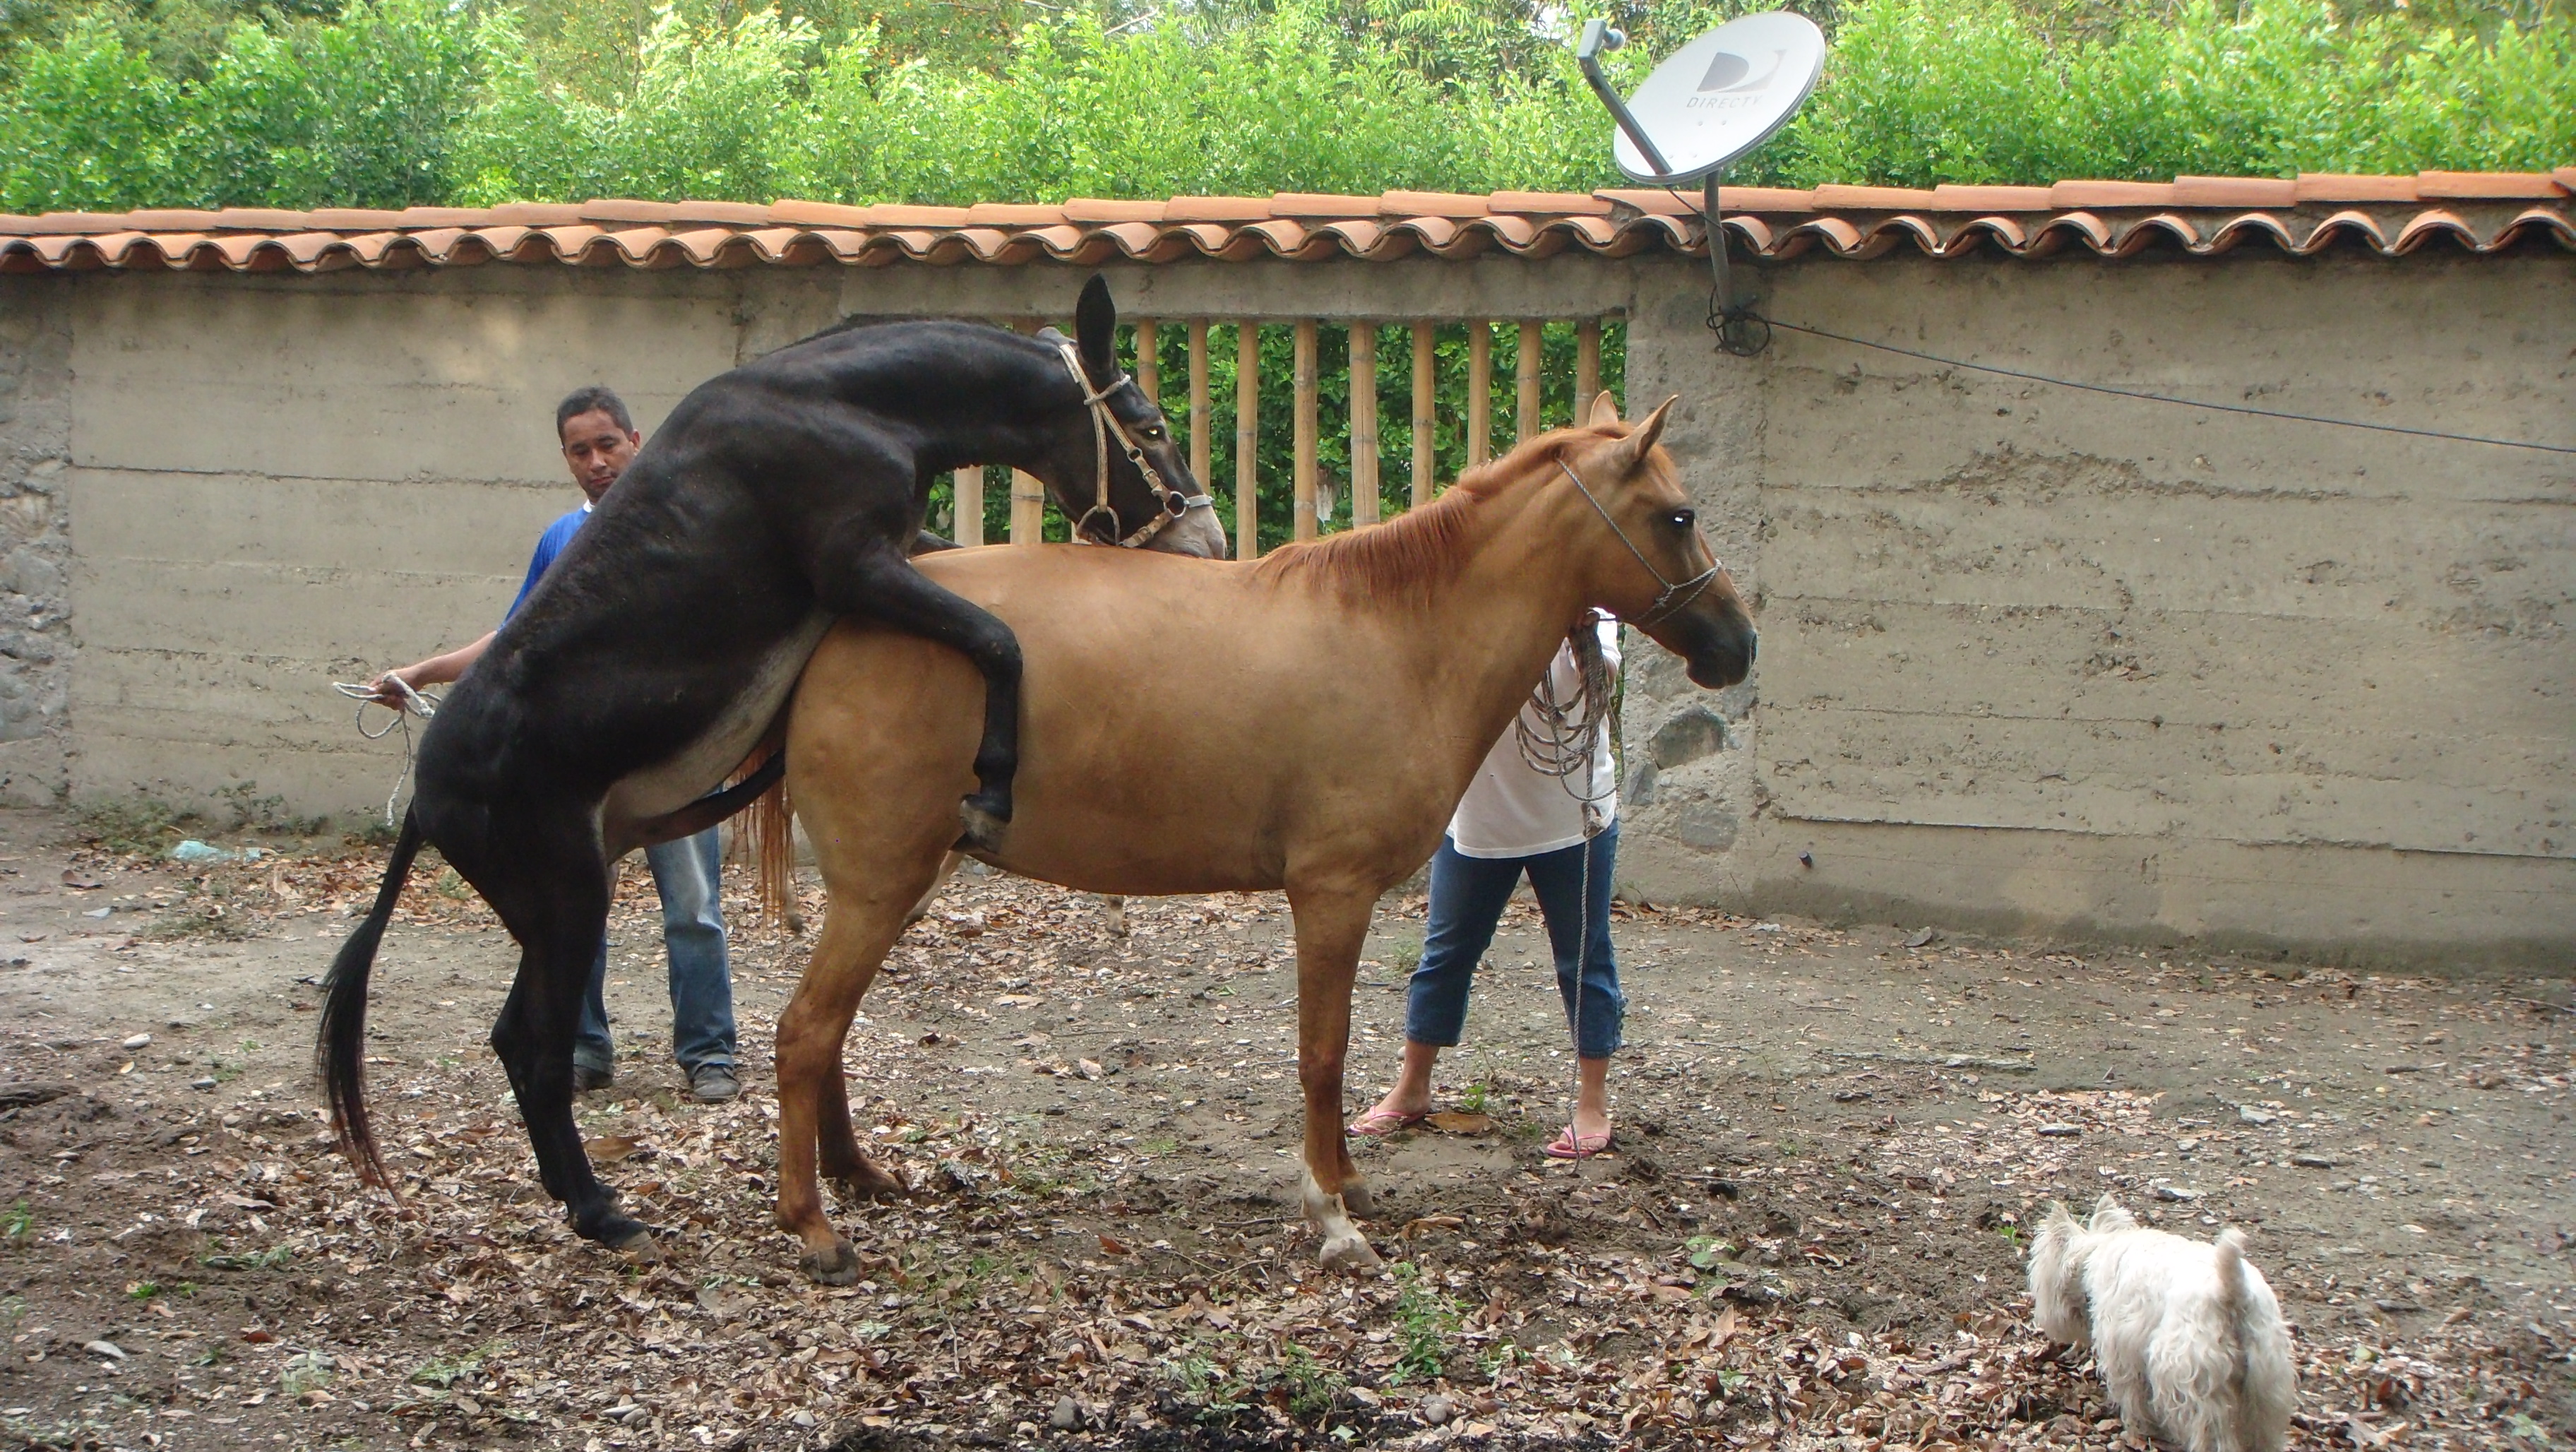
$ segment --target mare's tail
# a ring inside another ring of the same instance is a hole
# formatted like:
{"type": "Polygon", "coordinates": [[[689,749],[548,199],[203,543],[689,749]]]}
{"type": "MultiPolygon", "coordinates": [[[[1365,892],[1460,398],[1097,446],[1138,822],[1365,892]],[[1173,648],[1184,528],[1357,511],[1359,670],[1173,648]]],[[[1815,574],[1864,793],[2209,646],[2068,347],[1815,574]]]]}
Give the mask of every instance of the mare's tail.
{"type": "Polygon", "coordinates": [[[746,781],[771,773],[773,760],[778,768],[758,797],[742,813],[739,829],[742,849],[756,869],[761,912],[773,922],[785,926],[790,933],[802,934],[804,922],[794,888],[793,817],[783,774],[784,748],[782,744],[742,775],[746,781]]]}
{"type": "Polygon", "coordinates": [[[413,814],[407,812],[373,907],[337,954],[325,982],[317,1045],[317,1066],[323,1080],[333,1129],[343,1152],[355,1166],[363,1182],[392,1188],[372,1133],[363,1098],[364,1027],[368,985],[374,959],[422,839],[413,814]]]}

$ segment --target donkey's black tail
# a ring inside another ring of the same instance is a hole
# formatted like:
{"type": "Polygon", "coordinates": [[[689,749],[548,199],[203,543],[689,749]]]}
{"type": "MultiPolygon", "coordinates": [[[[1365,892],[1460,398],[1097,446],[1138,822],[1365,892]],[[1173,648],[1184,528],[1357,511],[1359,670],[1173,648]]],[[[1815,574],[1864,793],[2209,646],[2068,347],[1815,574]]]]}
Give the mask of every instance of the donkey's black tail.
{"type": "Polygon", "coordinates": [[[365,1012],[372,965],[422,839],[414,817],[408,811],[373,907],[336,956],[326,980],[317,1047],[317,1066],[324,1083],[331,1123],[342,1149],[364,1182],[391,1187],[373,1137],[363,1098],[365,1012]]]}

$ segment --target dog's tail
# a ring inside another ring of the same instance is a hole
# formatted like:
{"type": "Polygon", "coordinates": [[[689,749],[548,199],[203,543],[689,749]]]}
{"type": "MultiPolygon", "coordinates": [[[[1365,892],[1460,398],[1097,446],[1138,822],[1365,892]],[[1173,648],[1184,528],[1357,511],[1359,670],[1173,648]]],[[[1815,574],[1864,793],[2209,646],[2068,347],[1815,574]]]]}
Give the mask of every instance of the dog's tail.
{"type": "Polygon", "coordinates": [[[2228,1352],[2229,1404],[2234,1448],[2251,1449],[2259,1446],[2247,1388],[2254,1371],[2251,1361],[2255,1340],[2251,1316],[2251,1298],[2247,1282],[2248,1270],[2244,1255],[2245,1239],[2241,1230],[2230,1226],[2216,1238],[2214,1264],[2218,1285],[2219,1306],[2228,1352]]]}
{"type": "Polygon", "coordinates": [[[324,1083],[331,1123],[342,1151],[356,1168],[363,1182],[392,1189],[373,1136],[363,1097],[364,1030],[369,978],[382,938],[423,838],[413,815],[407,812],[373,907],[340,949],[325,980],[317,1043],[317,1066],[324,1083]]]}

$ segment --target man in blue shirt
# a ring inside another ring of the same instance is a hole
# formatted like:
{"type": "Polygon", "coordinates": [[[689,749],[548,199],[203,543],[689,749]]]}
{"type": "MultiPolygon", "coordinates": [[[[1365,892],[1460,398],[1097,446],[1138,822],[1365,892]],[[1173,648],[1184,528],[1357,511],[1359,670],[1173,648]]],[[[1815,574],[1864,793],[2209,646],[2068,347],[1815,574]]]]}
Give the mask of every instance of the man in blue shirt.
{"type": "MultiPolygon", "coordinates": [[[[739,1093],[728,957],[720,903],[720,828],[648,848],[645,855],[661,898],[672,1005],[674,1052],[697,1098],[709,1102],[729,1101],[739,1093]]],[[[569,470],[586,497],[581,507],[560,517],[542,533],[508,615],[514,615],[633,458],[642,441],[623,402],[606,387],[588,387],[568,396],[557,408],[559,441],[569,470]]],[[[574,1055],[576,1091],[596,1090],[612,1084],[614,1051],[603,1000],[607,947],[603,939],[586,994],[574,1055]]],[[[398,705],[397,678],[414,689],[456,681],[490,647],[497,629],[463,647],[387,673],[374,682],[379,700],[398,705]]]]}

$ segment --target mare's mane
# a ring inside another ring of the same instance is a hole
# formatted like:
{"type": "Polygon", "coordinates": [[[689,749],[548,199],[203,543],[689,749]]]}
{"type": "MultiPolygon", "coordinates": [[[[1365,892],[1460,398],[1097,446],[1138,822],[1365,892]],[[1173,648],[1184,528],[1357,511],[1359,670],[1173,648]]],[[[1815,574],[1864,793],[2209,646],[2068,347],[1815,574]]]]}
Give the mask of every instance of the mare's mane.
{"type": "Polygon", "coordinates": [[[1546,477],[1543,465],[1559,457],[1566,446],[1593,429],[1562,429],[1548,433],[1467,472],[1434,500],[1375,527],[1344,531],[1319,540],[1286,545],[1264,557],[1254,569],[1261,578],[1272,581],[1312,579],[1368,603],[1421,605],[1456,575],[1473,549],[1472,513],[1482,503],[1529,479],[1546,477]]]}

